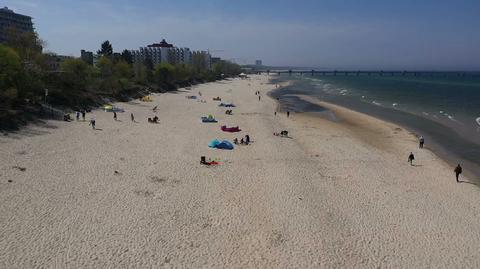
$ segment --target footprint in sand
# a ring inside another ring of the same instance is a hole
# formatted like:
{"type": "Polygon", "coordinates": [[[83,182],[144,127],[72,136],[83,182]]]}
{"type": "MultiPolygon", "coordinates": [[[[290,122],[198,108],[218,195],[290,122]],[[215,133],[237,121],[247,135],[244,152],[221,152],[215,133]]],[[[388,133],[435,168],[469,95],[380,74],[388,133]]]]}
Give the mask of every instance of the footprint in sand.
{"type": "Polygon", "coordinates": [[[157,183],[163,183],[167,182],[167,179],[156,176],[151,176],[150,179],[152,182],[157,183]]]}
{"type": "Polygon", "coordinates": [[[287,240],[283,237],[285,236],[279,231],[273,231],[268,241],[271,246],[277,247],[284,243],[287,240]]]}
{"type": "Polygon", "coordinates": [[[159,184],[161,183],[163,183],[161,184],[170,182],[172,186],[173,185],[176,185],[181,183],[181,181],[177,179],[171,180],[169,180],[165,178],[157,176],[151,176],[150,179],[151,182],[159,184]]]}
{"type": "Polygon", "coordinates": [[[12,166],[12,168],[17,169],[20,171],[24,172],[25,170],[26,172],[26,168],[18,166],[12,166]]]}
{"type": "Polygon", "coordinates": [[[154,193],[152,191],[146,190],[135,190],[134,193],[139,196],[146,197],[154,196],[153,195],[154,193]]]}

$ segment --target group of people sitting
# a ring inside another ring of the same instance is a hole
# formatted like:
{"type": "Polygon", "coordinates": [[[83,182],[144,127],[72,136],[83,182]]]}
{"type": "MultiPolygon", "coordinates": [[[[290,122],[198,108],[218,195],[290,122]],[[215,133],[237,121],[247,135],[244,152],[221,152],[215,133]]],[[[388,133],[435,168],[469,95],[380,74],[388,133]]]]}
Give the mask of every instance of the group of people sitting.
{"type": "Polygon", "coordinates": [[[233,111],[231,110],[227,110],[226,109],[225,114],[230,115],[232,115],[233,111]]]}
{"type": "Polygon", "coordinates": [[[288,137],[288,131],[284,130],[283,129],[280,133],[276,133],[276,132],[273,133],[275,136],[288,137]]]}
{"type": "Polygon", "coordinates": [[[148,122],[151,123],[160,123],[158,122],[159,118],[156,116],[152,118],[148,118],[148,122]]]}
{"type": "Polygon", "coordinates": [[[214,97],[213,100],[214,101],[221,101],[221,98],[217,96],[218,97],[214,97]]]}
{"type": "Polygon", "coordinates": [[[233,142],[235,143],[233,144],[240,145],[238,144],[243,145],[249,145],[251,141],[250,138],[250,137],[247,133],[244,138],[241,138],[240,143],[237,138],[234,138],[233,142]]]}

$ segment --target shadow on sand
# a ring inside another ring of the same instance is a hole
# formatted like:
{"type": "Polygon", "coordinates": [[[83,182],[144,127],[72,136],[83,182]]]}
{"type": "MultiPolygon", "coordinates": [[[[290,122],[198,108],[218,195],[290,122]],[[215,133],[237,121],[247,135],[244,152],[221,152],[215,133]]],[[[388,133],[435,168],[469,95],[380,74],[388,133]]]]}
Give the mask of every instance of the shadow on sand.
{"type": "Polygon", "coordinates": [[[470,184],[477,186],[478,186],[478,184],[473,182],[465,181],[461,181],[460,179],[459,183],[463,183],[470,184]]]}

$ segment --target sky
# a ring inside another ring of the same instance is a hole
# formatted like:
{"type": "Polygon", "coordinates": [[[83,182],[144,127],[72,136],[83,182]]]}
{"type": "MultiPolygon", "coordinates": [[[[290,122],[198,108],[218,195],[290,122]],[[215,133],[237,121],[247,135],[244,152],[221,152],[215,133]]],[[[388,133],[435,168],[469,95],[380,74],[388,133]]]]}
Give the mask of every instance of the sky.
{"type": "Polygon", "coordinates": [[[333,69],[464,70],[480,70],[480,0],[271,0],[178,0],[174,1],[158,0],[117,1],[65,0],[0,0],[0,6],[7,6],[16,12],[33,17],[34,26],[42,39],[47,43],[47,50],[60,54],[78,56],[81,49],[97,51],[102,41],[109,40],[113,45],[114,51],[120,52],[125,49],[135,49],[164,39],[179,47],[188,47],[194,50],[209,50],[215,56],[233,60],[240,64],[251,63],[260,58],[265,65],[280,66],[292,66],[333,69]]]}

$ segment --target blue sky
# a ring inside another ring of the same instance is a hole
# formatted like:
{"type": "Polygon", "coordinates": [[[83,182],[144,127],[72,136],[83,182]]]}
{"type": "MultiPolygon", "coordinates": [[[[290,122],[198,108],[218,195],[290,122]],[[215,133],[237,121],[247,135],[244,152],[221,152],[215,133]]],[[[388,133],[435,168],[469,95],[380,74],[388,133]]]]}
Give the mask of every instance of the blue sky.
{"type": "Polygon", "coordinates": [[[0,3],[20,13],[32,16],[38,33],[47,43],[47,49],[60,54],[79,55],[80,49],[97,50],[101,41],[109,39],[113,44],[114,50],[133,49],[164,39],[178,46],[196,49],[224,50],[212,53],[227,59],[235,58],[238,63],[249,63],[261,58],[265,64],[333,68],[372,69],[397,69],[480,70],[480,0],[404,0],[400,1],[386,0],[297,0],[231,1],[209,0],[167,1],[159,0],[133,1],[121,0],[117,1],[29,0],[7,0],[0,3]]]}

